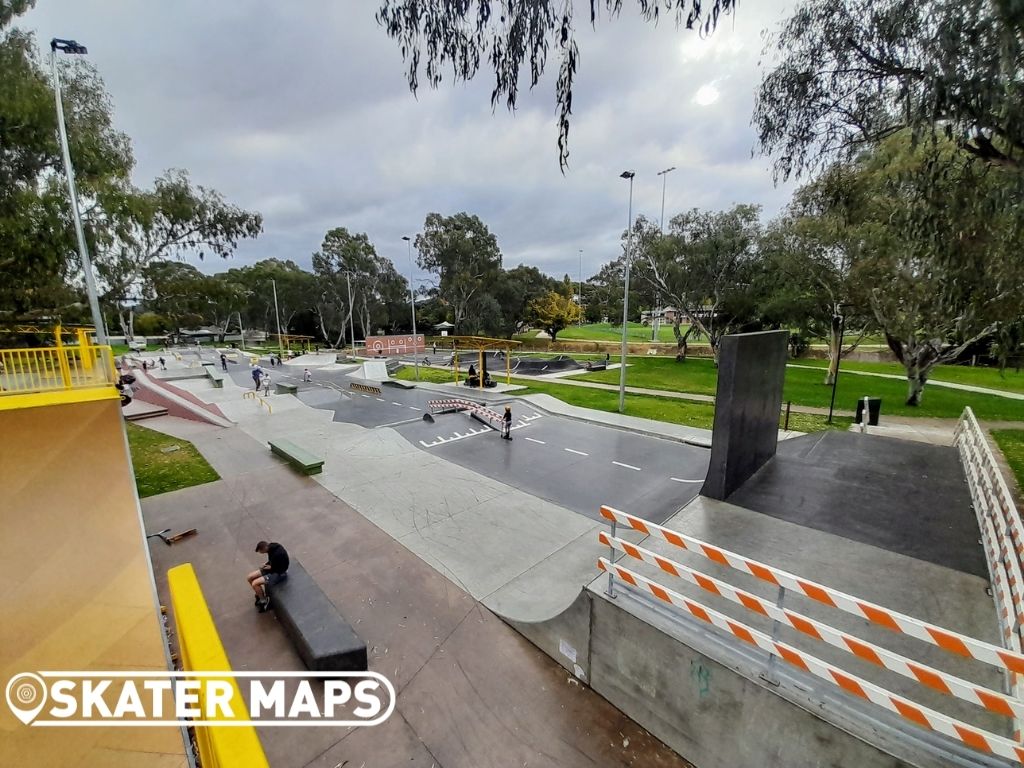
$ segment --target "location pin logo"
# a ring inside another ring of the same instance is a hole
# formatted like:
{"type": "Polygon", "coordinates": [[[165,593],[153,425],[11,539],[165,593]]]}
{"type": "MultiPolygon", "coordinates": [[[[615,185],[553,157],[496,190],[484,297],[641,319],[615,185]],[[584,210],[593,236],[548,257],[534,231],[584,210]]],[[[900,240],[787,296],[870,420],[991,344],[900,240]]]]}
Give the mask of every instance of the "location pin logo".
{"type": "Polygon", "coordinates": [[[6,699],[9,707],[15,716],[24,724],[29,725],[47,702],[47,688],[43,679],[34,673],[22,673],[11,678],[6,687],[6,699]]]}

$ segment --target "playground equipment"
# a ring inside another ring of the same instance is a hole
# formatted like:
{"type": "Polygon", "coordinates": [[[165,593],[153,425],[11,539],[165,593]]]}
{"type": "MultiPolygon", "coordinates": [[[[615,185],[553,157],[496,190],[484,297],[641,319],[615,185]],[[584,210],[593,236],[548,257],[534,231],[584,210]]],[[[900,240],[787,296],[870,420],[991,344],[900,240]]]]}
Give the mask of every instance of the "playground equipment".
{"type": "Polygon", "coordinates": [[[511,340],[472,336],[454,336],[449,338],[452,340],[454,383],[459,384],[459,346],[463,347],[476,352],[478,363],[477,388],[483,389],[487,375],[487,351],[501,351],[504,357],[506,370],[506,384],[510,384],[511,373],[510,362],[510,353],[512,348],[520,346],[520,342],[511,340]]]}

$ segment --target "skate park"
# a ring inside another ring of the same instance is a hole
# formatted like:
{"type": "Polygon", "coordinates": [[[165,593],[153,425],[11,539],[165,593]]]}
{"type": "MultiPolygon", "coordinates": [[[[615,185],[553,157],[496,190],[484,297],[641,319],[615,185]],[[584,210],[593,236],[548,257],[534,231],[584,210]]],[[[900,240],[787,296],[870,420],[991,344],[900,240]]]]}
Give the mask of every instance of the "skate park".
{"type": "MultiPolygon", "coordinates": [[[[737,347],[734,392],[719,391],[733,419],[706,430],[662,424],[657,437],[643,420],[573,409],[541,394],[514,400],[513,441],[497,441],[495,430],[466,411],[437,408],[468,388],[445,385],[394,386],[367,377],[363,364],[299,358],[270,374],[291,393],[252,398],[249,360],[241,354],[218,385],[202,362],[217,362],[215,353],[184,354],[164,371],[134,369],[143,398],[161,402],[169,415],[147,420],[152,427],[192,442],[216,468],[222,480],[145,500],[141,522],[132,522],[130,497],[119,502],[129,527],[200,531],[172,547],[122,539],[126,563],[148,552],[159,603],[168,604],[167,570],[191,562],[232,666],[300,670],[304,666],[271,614],[258,614],[240,597],[239,578],[256,538],[281,539],[367,644],[369,667],[394,679],[399,703],[382,739],[361,728],[341,739],[322,730],[258,729],[270,765],[332,765],[360,755],[387,762],[438,760],[445,765],[478,764],[544,752],[552,764],[640,764],[755,765],[768,754],[781,765],[817,765],[823,743],[838,765],[1012,765],[1018,700],[1006,683],[1021,658],[1005,619],[1016,612],[1012,559],[999,559],[1014,540],[1015,514],[975,517],[971,505],[1002,504],[966,416],[958,447],[930,446],[853,433],[778,434],[768,363],[737,347]],[[266,448],[284,438],[323,460],[323,472],[304,477],[266,448]],[[918,479],[932,475],[941,481],[923,493],[918,479]],[[520,728],[534,733],[529,746],[515,735],[520,728]]],[[[88,403],[4,409],[4,423],[45,440],[40,414],[81,421],[88,403]]],[[[39,481],[19,470],[25,460],[7,454],[5,483],[34,495],[39,481]]],[[[92,510],[41,497],[52,524],[92,510]]],[[[497,412],[509,397],[472,389],[473,404],[497,412]]],[[[156,667],[162,660],[155,623],[144,621],[156,667]]],[[[126,467],[106,484],[131,494],[126,467]]],[[[114,423],[116,400],[89,418],[114,423]]],[[[65,460],[90,473],[92,456],[77,454],[65,460]]],[[[46,617],[26,610],[17,621],[47,624],[46,617]]],[[[21,526],[18,538],[47,535],[21,526]]],[[[26,599],[44,584],[25,581],[26,599]]],[[[25,665],[23,653],[5,666],[25,665]]],[[[78,541],[97,534],[87,525],[78,541]]]]}

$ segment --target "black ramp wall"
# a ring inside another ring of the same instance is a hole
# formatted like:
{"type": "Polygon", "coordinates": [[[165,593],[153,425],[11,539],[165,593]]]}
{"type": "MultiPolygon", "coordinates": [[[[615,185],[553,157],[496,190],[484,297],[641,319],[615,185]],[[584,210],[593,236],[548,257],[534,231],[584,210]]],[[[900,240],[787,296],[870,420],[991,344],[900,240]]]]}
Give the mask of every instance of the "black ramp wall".
{"type": "Polygon", "coordinates": [[[782,330],[724,336],[721,342],[710,465],[701,494],[715,499],[724,500],[775,455],[778,436],[778,426],[787,356],[788,331],[782,330]]]}

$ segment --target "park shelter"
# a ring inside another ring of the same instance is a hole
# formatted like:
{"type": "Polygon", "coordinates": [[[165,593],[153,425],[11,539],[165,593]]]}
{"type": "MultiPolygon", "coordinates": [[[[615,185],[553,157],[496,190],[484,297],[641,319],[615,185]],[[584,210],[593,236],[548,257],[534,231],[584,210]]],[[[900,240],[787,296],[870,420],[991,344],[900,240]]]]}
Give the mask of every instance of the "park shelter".
{"type": "Polygon", "coordinates": [[[510,383],[510,352],[512,348],[520,346],[520,342],[512,340],[473,336],[454,336],[450,338],[453,344],[453,368],[455,376],[455,384],[459,379],[459,347],[477,353],[479,377],[478,388],[483,389],[485,376],[487,372],[486,363],[486,351],[503,351],[506,365],[506,384],[510,383]]]}
{"type": "Polygon", "coordinates": [[[451,331],[455,328],[454,324],[446,321],[433,325],[435,331],[440,333],[441,337],[447,337],[451,331]]]}

